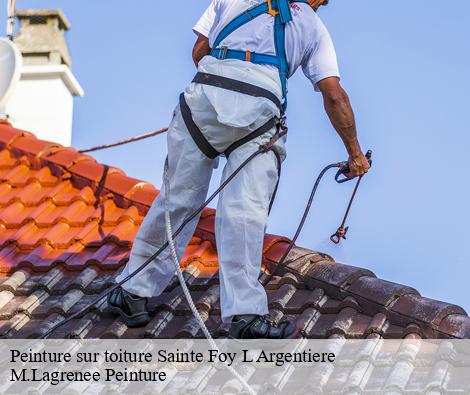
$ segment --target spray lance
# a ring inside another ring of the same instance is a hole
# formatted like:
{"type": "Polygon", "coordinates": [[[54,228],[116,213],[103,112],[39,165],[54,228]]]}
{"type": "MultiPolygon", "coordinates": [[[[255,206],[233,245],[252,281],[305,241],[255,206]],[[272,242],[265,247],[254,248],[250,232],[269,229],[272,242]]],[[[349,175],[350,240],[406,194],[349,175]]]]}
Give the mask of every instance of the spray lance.
{"type": "MultiPolygon", "coordinates": [[[[359,176],[357,181],[350,200],[341,224],[340,226],[334,234],[330,236],[330,239],[333,243],[338,244],[340,243],[341,239],[345,239],[349,229],[349,227],[345,225],[350,212],[351,207],[356,195],[363,176],[359,176]]],[[[342,177],[340,176],[345,175],[349,172],[349,166],[347,162],[343,162],[335,177],[335,181],[340,184],[350,181],[351,179],[346,176],[342,177]]],[[[370,166],[372,166],[372,151],[370,150],[366,153],[366,157],[368,161],[370,166]]]]}

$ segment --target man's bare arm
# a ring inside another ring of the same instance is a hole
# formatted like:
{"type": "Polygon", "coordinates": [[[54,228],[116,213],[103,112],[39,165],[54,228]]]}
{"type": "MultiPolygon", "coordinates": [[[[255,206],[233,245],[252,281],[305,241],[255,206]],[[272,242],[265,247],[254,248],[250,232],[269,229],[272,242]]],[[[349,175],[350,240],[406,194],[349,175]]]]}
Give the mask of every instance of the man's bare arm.
{"type": "Polygon", "coordinates": [[[331,77],[323,80],[318,83],[318,87],[323,95],[325,109],[330,119],[333,126],[343,141],[349,155],[349,164],[351,176],[359,176],[365,174],[370,168],[369,164],[362,151],[358,141],[357,136],[354,114],[347,94],[341,86],[337,77],[331,77]]]}
{"type": "Polygon", "coordinates": [[[209,45],[209,39],[203,35],[199,34],[196,42],[193,48],[192,55],[194,63],[197,67],[200,60],[205,56],[210,54],[211,49],[209,45]]]}

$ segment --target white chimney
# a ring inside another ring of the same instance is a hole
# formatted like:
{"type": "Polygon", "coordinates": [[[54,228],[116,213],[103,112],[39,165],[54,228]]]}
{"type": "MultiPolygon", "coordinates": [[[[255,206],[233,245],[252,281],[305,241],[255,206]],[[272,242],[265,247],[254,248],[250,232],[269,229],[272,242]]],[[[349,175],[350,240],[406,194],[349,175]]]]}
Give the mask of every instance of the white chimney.
{"type": "Polygon", "coordinates": [[[70,28],[70,24],[63,13],[59,10],[26,10],[15,12],[20,24],[18,36],[13,40],[23,55],[23,65],[21,71],[21,78],[6,105],[6,111],[10,121],[14,127],[33,132],[38,138],[56,142],[70,147],[72,136],[73,106],[73,96],[84,96],[83,90],[71,71],[71,59],[67,46],[64,34],[70,28]]]}

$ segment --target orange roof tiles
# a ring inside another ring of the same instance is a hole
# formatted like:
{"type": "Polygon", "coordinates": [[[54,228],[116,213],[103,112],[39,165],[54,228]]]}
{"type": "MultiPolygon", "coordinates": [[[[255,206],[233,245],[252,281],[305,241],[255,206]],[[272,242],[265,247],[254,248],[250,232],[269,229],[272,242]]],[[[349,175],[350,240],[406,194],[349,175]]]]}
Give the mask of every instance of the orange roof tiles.
{"type": "MultiPolygon", "coordinates": [[[[126,176],[121,170],[98,163],[92,156],[80,154],[76,150],[38,139],[30,133],[15,129],[5,122],[0,121],[0,337],[36,337],[55,322],[79,310],[108,287],[127,260],[133,240],[148,209],[159,192],[151,184],[126,176]]],[[[290,265],[271,278],[264,273],[271,315],[276,319],[286,315],[294,318],[307,336],[313,338],[334,336],[365,337],[375,334],[387,337],[402,337],[412,332],[424,337],[453,336],[470,338],[470,320],[464,311],[457,306],[424,298],[411,288],[377,279],[371,271],[337,263],[326,255],[296,247],[289,253],[290,265]]],[[[83,318],[75,320],[56,332],[57,337],[172,337],[201,335],[175,278],[162,295],[151,302],[152,321],[143,329],[131,329],[107,311],[104,301],[89,311],[83,318]]],[[[196,303],[216,336],[225,336],[227,327],[220,323],[218,299],[218,264],[214,232],[215,209],[205,209],[195,233],[183,256],[182,264],[187,281],[196,303]]],[[[273,270],[290,242],[286,237],[267,235],[263,248],[265,271],[273,270]]]]}

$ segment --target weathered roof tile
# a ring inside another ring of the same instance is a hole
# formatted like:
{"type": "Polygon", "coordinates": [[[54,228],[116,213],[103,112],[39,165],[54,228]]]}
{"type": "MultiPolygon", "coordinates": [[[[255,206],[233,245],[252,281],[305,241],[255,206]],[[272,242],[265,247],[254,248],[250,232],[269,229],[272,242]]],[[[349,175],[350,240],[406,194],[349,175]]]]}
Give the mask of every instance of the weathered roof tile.
{"type": "Polygon", "coordinates": [[[311,265],[304,275],[306,282],[312,287],[322,287],[326,289],[337,297],[341,297],[343,293],[342,291],[346,289],[359,278],[365,276],[376,277],[370,270],[365,269],[338,263],[332,264],[328,261],[321,261],[311,265]]]}
{"type": "Polygon", "coordinates": [[[466,315],[466,313],[461,307],[443,302],[422,297],[418,295],[404,295],[397,300],[390,308],[389,318],[391,322],[400,325],[405,326],[411,323],[425,323],[434,329],[438,326],[445,317],[452,314],[466,315]]]}
{"type": "Polygon", "coordinates": [[[450,335],[456,338],[470,339],[470,319],[468,316],[461,314],[449,314],[439,323],[438,330],[444,335],[450,335]]]}
{"type": "Polygon", "coordinates": [[[380,306],[387,307],[398,298],[401,296],[410,294],[419,295],[419,293],[413,288],[369,276],[364,276],[355,280],[347,289],[348,293],[353,294],[360,303],[362,308],[371,311],[377,310],[380,306]]]}

